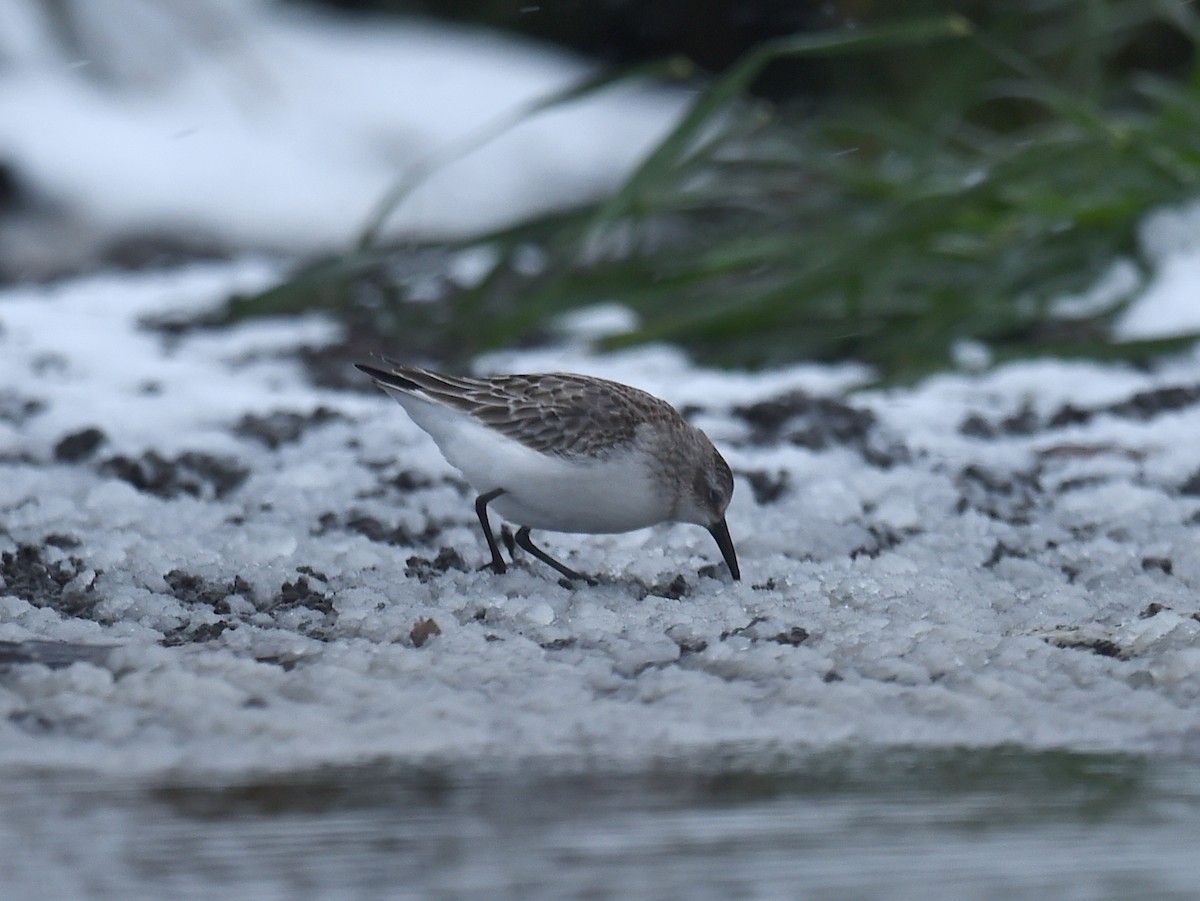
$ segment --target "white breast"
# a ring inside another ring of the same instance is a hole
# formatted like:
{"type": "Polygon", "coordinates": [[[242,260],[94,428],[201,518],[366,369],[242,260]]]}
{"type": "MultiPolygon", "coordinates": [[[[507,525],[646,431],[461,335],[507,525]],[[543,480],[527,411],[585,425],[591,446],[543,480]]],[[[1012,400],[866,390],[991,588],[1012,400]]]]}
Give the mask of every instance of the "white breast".
{"type": "Polygon", "coordinates": [[[558,531],[600,533],[628,531],[661,522],[669,516],[671,506],[661,498],[659,487],[652,478],[649,470],[632,451],[596,463],[581,463],[551,457],[521,448],[539,458],[530,465],[521,464],[493,472],[499,486],[507,492],[495,500],[492,505],[507,519],[519,525],[558,531]]]}
{"type": "Polygon", "coordinates": [[[468,415],[404,392],[391,392],[409,413],[412,419],[433,437],[447,460],[456,467],[480,494],[499,488],[505,491],[489,505],[506,519],[519,526],[556,531],[598,533],[622,532],[645,527],[668,519],[672,504],[648,465],[649,461],[634,449],[589,462],[543,454],[478,423],[468,415]]]}

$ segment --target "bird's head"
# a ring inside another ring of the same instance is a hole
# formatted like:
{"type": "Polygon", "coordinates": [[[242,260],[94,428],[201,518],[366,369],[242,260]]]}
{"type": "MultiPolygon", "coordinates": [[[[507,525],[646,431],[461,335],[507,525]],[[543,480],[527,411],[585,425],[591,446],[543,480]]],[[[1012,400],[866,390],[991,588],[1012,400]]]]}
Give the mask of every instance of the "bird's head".
{"type": "Polygon", "coordinates": [[[692,475],[680,500],[677,517],[680,521],[694,523],[706,527],[713,536],[734,578],[741,579],[733,543],[725,519],[725,512],[732,498],[734,487],[733,475],[727,463],[717,450],[705,439],[703,448],[696,461],[692,475]]]}

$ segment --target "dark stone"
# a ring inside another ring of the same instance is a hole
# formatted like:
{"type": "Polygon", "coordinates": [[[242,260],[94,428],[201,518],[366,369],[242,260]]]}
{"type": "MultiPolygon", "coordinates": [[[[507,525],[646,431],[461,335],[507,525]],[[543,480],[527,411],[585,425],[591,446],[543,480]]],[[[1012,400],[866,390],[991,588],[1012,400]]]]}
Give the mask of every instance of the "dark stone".
{"type": "Polygon", "coordinates": [[[1085,639],[1058,638],[1047,640],[1055,646],[1064,649],[1073,649],[1088,650],[1101,656],[1124,659],[1128,656],[1119,645],[1109,639],[1085,639]]]}
{"type": "Polygon", "coordinates": [[[85,569],[84,563],[74,556],[54,562],[44,559],[42,550],[34,545],[21,544],[14,552],[6,551],[0,554],[0,575],[5,593],[23,599],[38,607],[50,608],[71,616],[88,613],[94,604],[90,586],[80,592],[66,593],[66,586],[85,569]]]}
{"type": "Polygon", "coordinates": [[[1140,392],[1123,401],[1097,408],[1083,408],[1067,403],[1042,421],[1028,405],[996,424],[988,423],[981,415],[973,414],[960,426],[961,433],[981,437],[991,437],[999,433],[1011,435],[1029,435],[1038,431],[1086,424],[1098,415],[1107,414],[1144,421],[1166,412],[1184,409],[1200,402],[1200,385],[1174,386],[1140,392]]]}
{"type": "Polygon", "coordinates": [[[724,641],[733,636],[741,635],[747,632],[755,626],[766,621],[766,617],[762,616],[755,616],[744,626],[738,627],[722,631],[720,635],[720,640],[724,641]]]}
{"type": "Polygon", "coordinates": [[[415,578],[424,583],[444,574],[452,569],[462,572],[468,572],[469,568],[458,552],[454,548],[446,547],[439,550],[438,554],[432,559],[415,555],[407,559],[405,573],[406,577],[415,578]]]}
{"type": "Polygon", "coordinates": [[[1042,487],[1035,473],[1014,472],[1010,473],[996,473],[972,463],[962,469],[955,480],[961,496],[956,509],[961,513],[968,509],[973,509],[999,520],[1018,525],[1029,523],[1031,514],[1043,497],[1042,487]]]}
{"type": "Polygon", "coordinates": [[[866,528],[872,540],[851,550],[850,555],[851,559],[856,559],[861,556],[873,559],[879,556],[882,552],[893,549],[901,544],[905,539],[906,535],[918,534],[919,530],[910,530],[898,531],[890,527],[873,524],[868,524],[866,528]]]}
{"type": "Polygon", "coordinates": [[[1071,492],[1095,487],[1099,485],[1108,483],[1111,479],[1106,477],[1096,476],[1083,476],[1078,478],[1068,479],[1062,482],[1057,485],[1057,492],[1059,495],[1066,494],[1071,492]]]}
{"type": "Polygon", "coordinates": [[[780,473],[773,475],[761,470],[738,473],[748,481],[757,504],[761,506],[775,503],[782,497],[788,486],[788,478],[786,473],[780,473]]]}
{"type": "Polygon", "coordinates": [[[7,720],[24,732],[35,735],[43,736],[53,733],[56,723],[46,716],[36,714],[29,710],[16,710],[8,715],[7,720]]]}
{"type": "Polygon", "coordinates": [[[1100,639],[1090,643],[1090,648],[1093,652],[1102,656],[1111,657],[1121,657],[1123,653],[1122,649],[1113,641],[1100,639]]]}
{"type": "Polygon", "coordinates": [[[257,662],[278,666],[287,673],[294,669],[301,658],[292,656],[272,655],[264,655],[255,658],[257,662]]]}
{"type": "Polygon", "coordinates": [[[834,445],[861,444],[876,421],[874,414],[869,411],[852,407],[840,401],[796,391],[774,399],[734,409],[734,413],[742,418],[754,431],[754,443],[775,443],[786,429],[786,439],[792,443],[815,450],[834,445]]]}
{"type": "MultiPolygon", "coordinates": [[[[207,582],[200,577],[178,570],[172,570],[163,577],[176,599],[185,604],[198,604],[212,608],[215,613],[222,614],[231,613],[227,600],[230,595],[239,593],[234,586],[236,582],[223,585],[207,582]]],[[[242,585],[249,587],[243,580],[242,585]]]]}
{"type": "Polygon", "coordinates": [[[1143,571],[1158,570],[1167,575],[1171,575],[1173,571],[1173,563],[1169,558],[1148,556],[1142,559],[1141,564],[1143,571]]]}
{"type": "Polygon", "coordinates": [[[810,637],[810,633],[805,629],[799,626],[795,626],[790,628],[787,632],[781,632],[771,637],[769,640],[783,645],[789,645],[795,647],[800,645],[810,637]]]}
{"type": "Polygon", "coordinates": [[[998,431],[1014,435],[1028,435],[1040,430],[1065,428],[1070,426],[1086,424],[1099,415],[1106,414],[1145,421],[1163,413],[1184,409],[1200,402],[1200,385],[1166,387],[1137,393],[1125,400],[1096,408],[1084,408],[1066,403],[1043,421],[1039,421],[1028,406],[1003,420],[998,426],[990,424],[975,413],[969,419],[972,431],[967,432],[967,421],[959,429],[965,434],[976,434],[980,437],[990,437],[998,431]]]}
{"type": "Polygon", "coordinates": [[[877,419],[871,411],[854,407],[836,399],[814,396],[802,391],[795,391],[774,399],[747,406],[735,408],[733,412],[744,420],[751,428],[750,442],[756,444],[774,444],[786,442],[813,450],[821,450],[833,447],[848,447],[858,452],[867,462],[882,468],[887,468],[910,458],[908,450],[899,442],[883,440],[878,434],[877,419]]]}
{"type": "Polygon", "coordinates": [[[238,574],[233,580],[231,593],[239,595],[252,603],[255,601],[256,592],[253,586],[238,574]]]}
{"type": "Polygon", "coordinates": [[[1200,402],[1200,384],[1190,386],[1173,386],[1137,393],[1127,400],[1109,407],[1108,411],[1120,416],[1142,420],[1147,420],[1162,413],[1184,409],[1200,402]]]}
{"type": "Polygon", "coordinates": [[[959,426],[959,431],[963,436],[990,439],[996,437],[996,432],[992,425],[983,417],[976,413],[971,413],[959,426]]]}
{"type": "Polygon", "coordinates": [[[427,477],[411,470],[403,470],[387,481],[387,484],[403,492],[407,493],[429,487],[432,483],[427,477]]]}
{"type": "Polygon", "coordinates": [[[431,618],[419,618],[410,631],[410,639],[415,647],[421,647],[433,636],[440,635],[442,631],[436,622],[431,618]]]}
{"type": "Polygon", "coordinates": [[[204,623],[194,627],[187,626],[166,632],[160,644],[167,647],[175,647],[187,644],[203,643],[214,640],[222,635],[228,629],[232,627],[224,620],[213,623],[204,623]]]}
{"type": "Polygon", "coordinates": [[[688,595],[690,591],[690,586],[682,574],[677,574],[674,579],[667,583],[661,583],[657,584],[650,589],[650,594],[673,600],[678,600],[688,595]]]}
{"type": "Polygon", "coordinates": [[[992,439],[1001,435],[1016,436],[1027,436],[1039,430],[1043,425],[1030,405],[1025,404],[1018,410],[1005,416],[998,421],[992,422],[979,413],[971,413],[959,426],[960,433],[969,437],[992,439]]]}
{"type": "MultiPolygon", "coordinates": [[[[374,517],[352,511],[344,526],[347,530],[357,533],[373,541],[401,547],[417,547],[430,544],[440,534],[440,530],[431,525],[419,534],[402,525],[387,526],[374,517]]],[[[324,526],[326,522],[323,516],[320,524],[324,526]]],[[[328,531],[328,527],[321,530],[328,531]]]]}
{"type": "Polygon", "coordinates": [[[0,420],[17,426],[21,425],[30,418],[45,410],[45,406],[42,401],[22,396],[8,390],[0,390],[0,420]]]}
{"type": "Polygon", "coordinates": [[[81,461],[91,456],[100,445],[106,440],[106,436],[100,429],[93,427],[65,435],[56,445],[54,451],[55,459],[60,462],[73,463],[81,461]]]}
{"type": "Polygon", "coordinates": [[[689,640],[677,641],[681,656],[687,656],[701,653],[708,648],[708,641],[701,639],[689,640]]]}
{"type": "Polygon", "coordinates": [[[1200,496],[1200,470],[1197,470],[1180,486],[1179,490],[1181,494],[1189,496],[1200,496]]]}
{"type": "Polygon", "coordinates": [[[1009,557],[1021,559],[1026,559],[1028,555],[1024,551],[1012,547],[1001,541],[997,541],[988,559],[982,564],[984,569],[992,569],[1004,559],[1009,557]]]}
{"type": "Polygon", "coordinates": [[[1060,428],[1072,425],[1082,425],[1090,421],[1095,416],[1093,412],[1067,404],[1051,415],[1048,421],[1049,428],[1060,428]]]}
{"type": "Polygon", "coordinates": [[[345,417],[321,405],[311,413],[307,414],[285,411],[278,411],[262,416],[251,414],[245,415],[233,429],[234,433],[242,437],[258,441],[273,451],[283,445],[297,442],[308,429],[345,417]]]}
{"type": "MultiPolygon", "coordinates": [[[[227,582],[209,582],[198,576],[176,569],[164,574],[164,579],[177,601],[190,606],[202,606],[210,608],[218,615],[227,616],[233,614],[227,599],[232,595],[240,595],[252,603],[255,599],[255,590],[240,574],[227,582]]],[[[227,629],[236,628],[237,623],[223,619],[214,623],[205,623],[195,626],[188,624],[167,632],[161,643],[166,646],[172,646],[209,641],[218,637],[227,629]]]]}
{"type": "Polygon", "coordinates": [[[1007,435],[1020,436],[1032,435],[1040,426],[1036,413],[1031,406],[1025,405],[1015,413],[1004,418],[1000,425],[1002,431],[1007,435]]]}
{"type": "Polygon", "coordinates": [[[222,498],[240,486],[250,472],[231,458],[218,457],[198,452],[187,452],[174,459],[167,459],[152,450],[135,459],[124,455],[118,455],[102,462],[99,467],[99,473],[124,480],[139,490],[167,499],[185,494],[193,496],[222,498]]]}
{"type": "Polygon", "coordinates": [[[333,613],[332,599],[322,592],[314,589],[310,584],[307,577],[301,576],[294,582],[285,581],[282,585],[279,593],[272,604],[270,609],[302,607],[326,614],[333,613]]]}

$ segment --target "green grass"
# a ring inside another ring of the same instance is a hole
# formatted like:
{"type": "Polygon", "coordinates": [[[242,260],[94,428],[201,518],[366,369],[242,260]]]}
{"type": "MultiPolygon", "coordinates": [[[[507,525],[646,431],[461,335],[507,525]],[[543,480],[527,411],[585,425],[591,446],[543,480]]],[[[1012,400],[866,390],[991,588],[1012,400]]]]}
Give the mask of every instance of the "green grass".
{"type": "MultiPolygon", "coordinates": [[[[464,358],[480,351],[527,341],[565,310],[614,299],[638,311],[642,327],[610,341],[612,347],[647,341],[673,341],[708,363],[754,367],[802,359],[866,361],[888,379],[909,379],[950,364],[957,341],[983,341],[998,358],[1047,354],[1143,359],[1199,338],[1121,343],[1111,340],[1111,326],[1128,297],[1085,318],[1063,319],[1053,313],[1053,299],[1088,288],[1118,258],[1137,258],[1136,227],[1147,211],[1200,194],[1200,69],[1194,52],[1200,20],[1190,5],[1127,0],[1047,0],[1017,26],[1003,17],[976,24],[955,14],[785,38],[761,45],[701,92],[677,126],[610,197],[466,240],[446,249],[487,248],[494,262],[484,280],[435,304],[407,302],[403,286],[389,277],[405,250],[379,245],[380,228],[416,182],[405,182],[385,200],[357,245],[337,260],[321,262],[274,291],[233,303],[231,317],[325,306],[409,353],[464,358]],[[866,85],[811,104],[776,108],[746,94],[767,64],[789,57],[831,57],[866,85]],[[1135,60],[1147,34],[1186,49],[1173,71],[1148,69],[1135,60]],[[532,274],[522,262],[533,248],[544,264],[532,274]]],[[[526,111],[571,101],[608,85],[602,78],[526,111]]]]}

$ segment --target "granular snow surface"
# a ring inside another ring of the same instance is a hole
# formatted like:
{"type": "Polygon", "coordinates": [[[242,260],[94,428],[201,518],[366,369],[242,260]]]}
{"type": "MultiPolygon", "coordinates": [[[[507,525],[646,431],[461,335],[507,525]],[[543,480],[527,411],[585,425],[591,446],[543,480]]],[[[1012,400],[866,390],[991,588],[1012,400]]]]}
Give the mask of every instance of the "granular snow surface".
{"type": "Polygon", "coordinates": [[[738,486],[728,515],[745,581],[732,582],[709,535],[695,526],[665,526],[617,536],[540,534],[544,547],[601,584],[564,586],[546,566],[521,558],[503,577],[476,570],[487,559],[467,486],[397,404],[378,392],[313,388],[293,350],[335,341],[338,328],[316,317],[166,335],[143,324],[159,314],[200,313],[279,277],[270,264],[250,260],[6,289],[0,303],[0,766],[81,768],[146,774],[275,771],[379,761],[497,766],[539,759],[571,770],[715,756],[754,762],[844,746],[1012,746],[1195,754],[1200,739],[1200,353],[1165,361],[1153,369],[1046,360],[931,378],[913,388],[851,391],[870,375],[853,367],[801,366],[759,374],[706,371],[661,346],[596,356],[582,340],[478,360],[480,370],[581,370],[639,386],[670,400],[708,432],[734,468],[738,486]]]}

